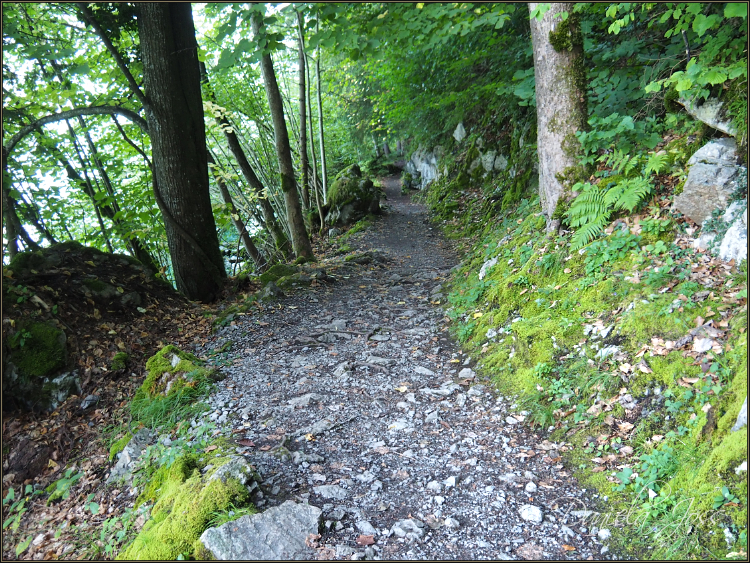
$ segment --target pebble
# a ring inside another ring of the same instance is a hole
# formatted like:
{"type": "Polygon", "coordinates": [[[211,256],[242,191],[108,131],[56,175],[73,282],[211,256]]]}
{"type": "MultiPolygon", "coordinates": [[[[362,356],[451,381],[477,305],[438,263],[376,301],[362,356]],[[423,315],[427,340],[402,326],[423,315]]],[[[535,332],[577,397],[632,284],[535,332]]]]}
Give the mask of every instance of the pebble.
{"type": "Polygon", "coordinates": [[[520,508],[519,513],[520,517],[524,520],[540,524],[543,520],[543,515],[541,509],[533,505],[525,504],[520,508]]]}

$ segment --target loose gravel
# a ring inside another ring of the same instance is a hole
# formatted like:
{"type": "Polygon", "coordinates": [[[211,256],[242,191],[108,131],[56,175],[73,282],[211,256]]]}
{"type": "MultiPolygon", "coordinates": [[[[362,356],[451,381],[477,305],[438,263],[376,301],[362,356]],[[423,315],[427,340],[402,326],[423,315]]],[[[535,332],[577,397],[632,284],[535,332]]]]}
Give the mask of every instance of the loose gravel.
{"type": "Polygon", "coordinates": [[[215,421],[262,477],[254,501],[261,510],[291,500],[321,507],[326,530],[312,544],[309,559],[560,559],[615,558],[599,538],[610,538],[581,516],[596,508],[597,495],[580,488],[560,461],[567,444],[549,442],[522,423],[524,416],[510,398],[498,395],[473,372],[474,361],[462,353],[449,335],[444,314],[436,301],[446,301],[441,287],[460,258],[429,222],[425,208],[401,196],[396,176],[386,181],[390,211],[370,229],[352,238],[351,244],[364,252],[356,260],[322,263],[331,279],[316,286],[292,292],[257,314],[239,317],[196,351],[204,355],[231,341],[233,361],[223,369],[227,376],[209,400],[211,408],[205,419],[215,421]]]}

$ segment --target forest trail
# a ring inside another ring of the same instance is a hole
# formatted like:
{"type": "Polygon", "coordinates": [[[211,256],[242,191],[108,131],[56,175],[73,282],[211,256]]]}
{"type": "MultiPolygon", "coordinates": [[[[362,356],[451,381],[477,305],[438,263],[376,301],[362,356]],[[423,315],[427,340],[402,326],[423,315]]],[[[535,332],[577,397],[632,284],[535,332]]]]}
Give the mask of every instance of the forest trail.
{"type": "Polygon", "coordinates": [[[206,415],[238,444],[237,451],[259,470],[263,492],[253,500],[262,510],[290,499],[322,508],[326,529],[309,554],[309,559],[541,559],[572,559],[601,558],[606,551],[596,537],[597,529],[573,511],[596,510],[596,499],[576,485],[561,463],[557,450],[566,446],[548,442],[517,423],[510,401],[479,382],[471,368],[475,362],[461,353],[450,337],[439,305],[441,285],[459,259],[447,241],[429,223],[425,207],[401,195],[397,176],[385,179],[388,210],[373,226],[349,240],[366,253],[330,274],[336,281],[296,292],[270,305],[259,315],[245,316],[218,332],[203,352],[231,342],[233,362],[223,370],[228,374],[210,400],[212,410],[206,415]]]}

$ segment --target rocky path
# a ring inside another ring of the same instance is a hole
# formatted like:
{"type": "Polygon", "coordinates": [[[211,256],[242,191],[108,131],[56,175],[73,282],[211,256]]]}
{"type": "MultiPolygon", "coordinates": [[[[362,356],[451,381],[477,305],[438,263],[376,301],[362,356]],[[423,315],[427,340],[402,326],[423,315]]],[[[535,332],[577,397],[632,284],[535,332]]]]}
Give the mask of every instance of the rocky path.
{"type": "Polygon", "coordinates": [[[548,442],[519,425],[512,399],[497,396],[474,375],[471,359],[464,356],[449,337],[440,307],[432,303],[441,298],[441,284],[459,259],[428,221],[425,208],[401,196],[398,177],[386,179],[389,213],[351,244],[368,253],[329,273],[336,280],[283,297],[259,315],[240,317],[199,352],[207,352],[231,341],[233,360],[219,391],[211,397],[212,410],[209,414],[237,444],[237,451],[256,467],[263,481],[254,501],[262,510],[290,500],[322,508],[325,531],[302,556],[311,559],[581,559],[602,557],[607,531],[589,527],[579,511],[593,508],[597,500],[573,483],[559,456],[565,445],[548,442]]]}

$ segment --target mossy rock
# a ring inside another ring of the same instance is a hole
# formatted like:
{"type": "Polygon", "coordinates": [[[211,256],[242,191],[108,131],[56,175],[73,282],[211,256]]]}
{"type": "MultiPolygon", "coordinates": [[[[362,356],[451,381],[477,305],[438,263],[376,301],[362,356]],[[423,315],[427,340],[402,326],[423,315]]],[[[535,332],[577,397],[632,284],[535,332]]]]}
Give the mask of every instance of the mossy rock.
{"type": "Polygon", "coordinates": [[[80,384],[77,372],[65,372],[67,361],[66,335],[62,330],[48,323],[36,322],[21,323],[4,348],[7,356],[4,360],[3,381],[3,393],[10,403],[37,411],[46,411],[54,409],[71,394],[80,391],[80,384]]]}
{"type": "Polygon", "coordinates": [[[183,351],[172,345],[168,345],[146,362],[147,376],[144,382],[135,395],[135,400],[140,400],[162,396],[168,396],[186,386],[195,387],[202,381],[209,380],[214,381],[218,379],[216,371],[201,366],[201,362],[192,354],[183,351]]]}
{"type": "Polygon", "coordinates": [[[259,276],[261,283],[265,285],[270,281],[276,281],[285,276],[288,276],[298,272],[298,268],[294,266],[286,264],[276,264],[259,276]]]}
{"type": "Polygon", "coordinates": [[[329,210],[326,219],[327,224],[331,225],[340,226],[351,223],[369,214],[380,214],[380,199],[382,195],[382,190],[374,185],[370,179],[362,177],[361,171],[358,165],[354,164],[343,170],[338,174],[328,191],[328,206],[329,210]]]}
{"type": "MultiPolygon", "coordinates": [[[[250,506],[248,489],[235,479],[211,479],[200,474],[204,465],[194,454],[187,454],[177,459],[171,466],[163,466],[157,470],[149,485],[139,498],[139,502],[154,500],[151,516],[133,542],[116,557],[120,560],[175,560],[181,556],[186,559],[199,557],[206,554],[200,539],[201,534],[211,525],[212,519],[222,512],[250,506]]],[[[215,464],[222,459],[218,458],[211,463],[215,464]]]]}

